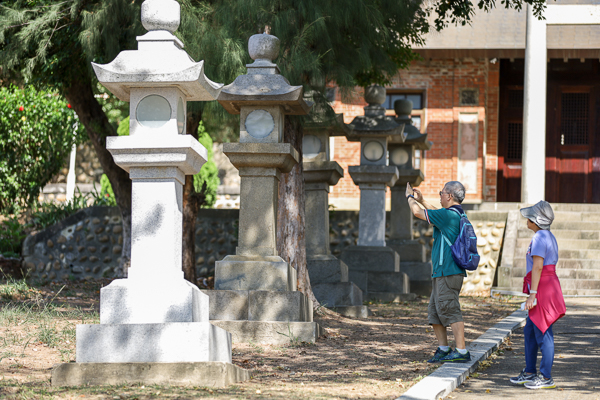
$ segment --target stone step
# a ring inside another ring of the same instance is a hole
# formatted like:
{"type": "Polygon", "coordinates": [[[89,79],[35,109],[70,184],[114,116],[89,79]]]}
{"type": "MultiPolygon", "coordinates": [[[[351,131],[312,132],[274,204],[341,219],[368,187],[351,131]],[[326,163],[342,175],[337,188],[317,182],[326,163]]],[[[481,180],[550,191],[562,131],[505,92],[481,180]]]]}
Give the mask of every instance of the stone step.
{"type": "Polygon", "coordinates": [[[594,289],[566,289],[568,290],[563,290],[563,295],[568,296],[600,296],[600,290],[594,289]]]}
{"type": "MultiPolygon", "coordinates": [[[[588,259],[593,260],[595,259],[600,260],[600,250],[592,249],[561,249],[559,245],[559,259],[588,259]]],[[[523,247],[517,247],[515,250],[515,259],[524,258],[526,254],[527,247],[525,246],[523,247]]]]}
{"type": "MultiPolygon", "coordinates": [[[[557,239],[577,239],[596,240],[600,240],[600,231],[590,230],[552,230],[552,232],[557,239]]],[[[529,230],[521,230],[521,228],[518,232],[518,238],[527,238],[531,239],[533,235],[533,232],[529,230]]]]}
{"type": "MultiPolygon", "coordinates": [[[[559,259],[557,266],[557,269],[572,269],[595,270],[600,270],[600,260],[580,259],[559,259]]],[[[513,271],[521,268],[524,271],[526,267],[526,261],[524,256],[514,260],[513,271]]]]}
{"type": "MultiPolygon", "coordinates": [[[[569,239],[557,238],[559,250],[575,250],[596,249],[600,249],[600,240],[574,239],[569,239]]],[[[525,250],[526,251],[531,241],[531,238],[518,238],[517,243],[516,250],[517,252],[525,250]]]]}
{"type": "Polygon", "coordinates": [[[596,221],[600,221],[600,210],[595,212],[591,212],[571,211],[555,212],[555,217],[554,222],[573,222],[596,221]]]}
{"type": "MultiPolygon", "coordinates": [[[[577,269],[557,268],[556,273],[560,280],[565,279],[596,280],[600,280],[600,269],[593,270],[591,269],[577,269]]],[[[512,276],[517,277],[521,279],[526,273],[526,267],[521,267],[517,268],[512,268],[512,276]]]]}
{"type": "MultiPolygon", "coordinates": [[[[566,203],[551,203],[554,212],[573,211],[584,212],[582,211],[591,212],[600,212],[600,204],[588,204],[566,203]]],[[[487,202],[479,205],[478,210],[481,211],[506,211],[517,210],[530,205],[521,203],[495,203],[487,202]]]]}
{"type": "Polygon", "coordinates": [[[244,290],[201,290],[209,296],[209,320],[246,321],[282,321],[313,322],[313,303],[306,295],[298,291],[266,291],[244,290]]]}
{"type": "MultiPolygon", "coordinates": [[[[589,221],[556,221],[552,223],[551,229],[553,232],[557,230],[593,230],[600,231],[600,221],[589,221]]],[[[531,232],[526,225],[525,218],[519,221],[518,230],[521,230],[531,232]]]]}
{"type": "Polygon", "coordinates": [[[262,321],[243,321],[221,320],[214,320],[209,322],[231,333],[233,343],[253,343],[257,344],[290,345],[297,346],[303,342],[314,343],[318,337],[326,334],[325,329],[315,322],[298,322],[292,321],[284,322],[262,321]]]}
{"type": "Polygon", "coordinates": [[[330,308],[334,307],[349,306],[363,306],[363,293],[354,282],[338,282],[336,283],[321,283],[312,285],[313,293],[322,306],[330,308]]]}
{"type": "MultiPolygon", "coordinates": [[[[559,278],[560,280],[561,288],[564,290],[596,290],[600,291],[600,279],[590,279],[586,280],[574,279],[559,278]]],[[[511,280],[513,287],[517,287],[522,289],[523,283],[523,277],[513,277],[511,280]]]]}
{"type": "Polygon", "coordinates": [[[507,216],[507,211],[487,211],[472,210],[467,212],[468,219],[474,222],[484,221],[488,222],[492,222],[492,221],[496,224],[501,223],[499,224],[505,223],[507,216]]]}
{"type": "MultiPolygon", "coordinates": [[[[563,287],[562,291],[564,296],[600,296],[600,290],[594,289],[564,289],[563,287]]],[[[522,281],[519,286],[507,287],[495,287],[491,290],[509,291],[518,293],[522,293],[522,281]]]]}
{"type": "MultiPolygon", "coordinates": [[[[600,260],[600,250],[583,249],[577,250],[560,250],[560,247],[558,251],[558,256],[559,260],[577,259],[592,260],[600,260]]],[[[526,248],[516,248],[515,251],[515,259],[521,258],[521,257],[525,258],[526,248]]]]}

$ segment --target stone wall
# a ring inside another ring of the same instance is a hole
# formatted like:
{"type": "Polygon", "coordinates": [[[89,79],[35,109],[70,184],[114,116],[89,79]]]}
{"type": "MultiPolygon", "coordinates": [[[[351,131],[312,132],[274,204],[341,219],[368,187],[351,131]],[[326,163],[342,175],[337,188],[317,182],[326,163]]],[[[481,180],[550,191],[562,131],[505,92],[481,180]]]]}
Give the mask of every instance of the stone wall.
{"type": "Polygon", "coordinates": [[[113,277],[118,269],[122,247],[122,222],[120,211],[115,207],[92,207],[80,211],[59,223],[36,234],[27,237],[23,245],[24,266],[29,278],[44,280],[55,280],[113,277]]]}
{"type": "MultiPolygon", "coordinates": [[[[103,277],[113,276],[118,267],[122,241],[121,217],[118,208],[108,207],[92,207],[80,211],[58,224],[27,238],[23,247],[24,263],[30,277],[49,280],[59,280],[68,278],[103,277]]],[[[196,222],[196,265],[198,277],[206,277],[214,274],[215,262],[236,253],[239,209],[201,209],[196,222]]],[[[355,244],[358,236],[358,211],[330,211],[330,237],[332,253],[337,256],[347,247],[355,244]]],[[[420,220],[415,223],[415,235],[421,237],[422,242],[427,245],[430,254],[432,230],[425,222],[420,220]]]]}
{"type": "Polygon", "coordinates": [[[507,213],[503,212],[487,212],[477,211],[468,213],[478,239],[477,240],[478,252],[480,256],[479,268],[475,271],[467,271],[467,277],[464,281],[461,294],[489,294],[491,289],[495,282],[496,270],[500,259],[506,224],[507,213]]]}
{"type": "MultiPolygon", "coordinates": [[[[54,280],[95,278],[115,276],[120,260],[122,237],[121,217],[118,208],[106,207],[93,207],[80,211],[58,224],[27,238],[23,246],[24,266],[30,278],[45,280],[54,280]]],[[[198,277],[206,277],[214,274],[215,262],[236,253],[239,209],[201,209],[196,224],[196,265],[198,277]]],[[[506,218],[506,213],[476,212],[468,212],[478,235],[478,248],[482,260],[477,271],[469,272],[463,288],[463,293],[480,293],[489,291],[493,283],[497,264],[500,256],[506,218]]],[[[333,255],[339,256],[346,247],[356,244],[358,236],[358,211],[330,211],[330,242],[333,255]]],[[[424,221],[416,219],[413,226],[413,232],[416,240],[426,246],[427,260],[431,257],[433,228],[424,221]]]]}

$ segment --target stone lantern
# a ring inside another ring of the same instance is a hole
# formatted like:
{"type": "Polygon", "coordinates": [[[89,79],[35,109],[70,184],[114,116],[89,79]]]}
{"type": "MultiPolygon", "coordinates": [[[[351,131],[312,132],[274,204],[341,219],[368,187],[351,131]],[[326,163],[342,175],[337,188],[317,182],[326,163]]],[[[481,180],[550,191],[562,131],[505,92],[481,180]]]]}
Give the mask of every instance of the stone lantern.
{"type": "Polygon", "coordinates": [[[388,165],[387,155],[389,146],[395,143],[404,143],[406,136],[403,125],[396,122],[394,118],[385,115],[385,109],[382,105],[386,98],[386,92],[383,87],[375,85],[365,89],[365,99],[368,104],[365,108],[365,115],[356,117],[350,125],[352,130],[346,135],[349,141],[359,141],[361,145],[361,157],[359,166],[349,166],[349,172],[354,182],[360,189],[359,234],[357,245],[346,248],[339,257],[349,266],[349,280],[358,285],[368,300],[374,298],[386,301],[393,301],[406,298],[409,292],[409,281],[406,274],[400,272],[400,256],[394,249],[387,247],[385,235],[386,219],[385,199],[387,186],[393,186],[399,178],[399,172],[396,166],[388,165]]]}
{"type": "Polygon", "coordinates": [[[279,333],[291,334],[303,341],[314,342],[319,333],[319,326],[312,319],[312,301],[297,289],[297,274],[295,269],[278,255],[276,234],[277,230],[278,186],[281,174],[290,172],[300,159],[298,153],[290,143],[283,143],[284,115],[303,115],[308,113],[310,108],[303,98],[303,86],[292,86],[280,73],[278,66],[271,61],[279,55],[279,38],[268,34],[257,34],[249,38],[249,53],[254,62],[247,65],[248,73],[237,77],[233,83],[224,87],[218,97],[219,103],[230,113],[240,115],[240,143],[224,143],[223,151],[238,170],[241,178],[238,244],[235,255],[229,255],[215,264],[215,290],[204,291],[211,297],[210,319],[215,324],[231,332],[236,342],[275,343],[288,343],[290,338],[279,333]]]}
{"type": "Polygon", "coordinates": [[[424,175],[420,167],[420,158],[416,158],[416,152],[422,152],[431,148],[433,142],[427,141],[427,133],[423,134],[413,125],[411,120],[412,104],[409,100],[397,100],[394,105],[397,116],[396,121],[404,125],[404,131],[407,135],[405,142],[390,144],[389,149],[389,164],[397,167],[399,172],[399,178],[391,190],[390,234],[386,244],[397,251],[402,257],[401,270],[409,276],[411,285],[411,292],[428,296],[431,292],[431,283],[432,267],[431,262],[426,262],[426,246],[414,239],[413,230],[413,216],[405,196],[406,184],[410,183],[413,187],[419,186],[424,179],[424,175]]]}
{"type": "Polygon", "coordinates": [[[303,167],[305,182],[305,206],[306,232],[310,232],[306,237],[307,266],[314,295],[320,303],[334,309],[343,315],[355,317],[368,317],[368,308],[363,305],[362,291],[353,283],[348,281],[348,266],[343,262],[331,254],[329,239],[329,208],[328,195],[330,187],[335,185],[343,175],[343,170],[338,163],[330,159],[330,137],[347,135],[351,129],[343,122],[343,114],[334,114],[328,115],[327,110],[328,105],[319,105],[314,107],[304,127],[303,148],[303,167]]]}
{"type": "Polygon", "coordinates": [[[182,268],[182,193],[186,175],[196,174],[206,161],[207,151],[194,137],[185,134],[186,101],[208,101],[217,98],[222,85],[211,82],[203,73],[203,62],[195,63],[183,49],[183,43],[173,35],[180,22],[180,6],[175,0],[147,0],[141,5],[142,24],[149,32],[137,38],[138,50],[122,51],[110,64],[93,66],[99,81],[121,100],[130,102],[130,136],[107,138],[107,148],[113,156],[115,163],[128,172],[132,181],[131,262],[127,279],[117,279],[100,291],[100,325],[77,325],[77,363],[63,364],[53,371],[53,385],[114,384],[139,382],[168,384],[223,385],[248,378],[248,372],[231,364],[231,334],[209,323],[209,298],[194,285],[184,280],[182,268]]]}

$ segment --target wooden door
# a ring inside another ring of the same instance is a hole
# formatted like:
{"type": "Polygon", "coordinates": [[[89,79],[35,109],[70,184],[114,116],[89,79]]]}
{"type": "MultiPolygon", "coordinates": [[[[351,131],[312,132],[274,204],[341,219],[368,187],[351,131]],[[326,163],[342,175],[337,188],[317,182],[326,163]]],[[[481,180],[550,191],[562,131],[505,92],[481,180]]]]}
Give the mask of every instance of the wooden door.
{"type": "Polygon", "coordinates": [[[580,203],[592,202],[593,186],[593,178],[592,169],[594,141],[594,106],[595,102],[593,86],[583,86],[549,85],[547,129],[546,190],[546,199],[551,202],[580,203]]]}
{"type": "Polygon", "coordinates": [[[506,202],[520,202],[521,194],[522,158],[523,124],[523,85],[509,85],[501,88],[500,98],[500,102],[499,147],[498,177],[497,182],[498,186],[497,197],[497,201],[506,202]]]}

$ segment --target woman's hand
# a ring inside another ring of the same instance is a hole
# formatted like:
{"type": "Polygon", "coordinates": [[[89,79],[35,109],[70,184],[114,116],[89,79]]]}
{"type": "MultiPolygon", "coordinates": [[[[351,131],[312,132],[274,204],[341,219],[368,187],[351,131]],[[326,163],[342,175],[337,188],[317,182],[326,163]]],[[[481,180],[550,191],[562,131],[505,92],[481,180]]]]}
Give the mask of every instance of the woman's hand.
{"type": "Polygon", "coordinates": [[[535,294],[530,294],[526,301],[525,308],[527,310],[529,310],[533,308],[534,306],[535,298],[536,298],[535,294]]]}

